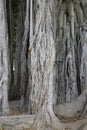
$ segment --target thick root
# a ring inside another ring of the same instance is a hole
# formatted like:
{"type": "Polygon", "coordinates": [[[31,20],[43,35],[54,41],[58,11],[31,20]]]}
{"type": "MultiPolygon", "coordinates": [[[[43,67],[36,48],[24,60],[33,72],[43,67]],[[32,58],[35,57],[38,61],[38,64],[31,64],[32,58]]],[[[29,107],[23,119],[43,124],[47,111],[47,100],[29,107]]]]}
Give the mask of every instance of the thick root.
{"type": "Polygon", "coordinates": [[[33,123],[31,128],[33,129],[31,130],[59,130],[60,127],[61,129],[61,123],[60,122],[56,117],[51,109],[47,107],[46,103],[42,108],[36,115],[33,123]]]}
{"type": "Polygon", "coordinates": [[[87,91],[85,88],[83,92],[76,100],[75,100],[70,103],[66,103],[60,104],[56,106],[55,105],[54,112],[56,115],[61,115],[67,117],[71,117],[78,116],[78,117],[82,115],[80,114],[82,114],[86,111],[87,107],[86,108],[87,104],[86,100],[87,98],[87,91]]]}
{"type": "Polygon", "coordinates": [[[47,107],[46,105],[44,106],[43,107],[36,115],[34,119],[34,121],[31,128],[33,130],[87,130],[87,124],[86,126],[87,122],[87,119],[81,120],[76,121],[72,123],[64,123],[60,122],[60,120],[55,116],[53,111],[52,111],[51,107],[47,107]]]}

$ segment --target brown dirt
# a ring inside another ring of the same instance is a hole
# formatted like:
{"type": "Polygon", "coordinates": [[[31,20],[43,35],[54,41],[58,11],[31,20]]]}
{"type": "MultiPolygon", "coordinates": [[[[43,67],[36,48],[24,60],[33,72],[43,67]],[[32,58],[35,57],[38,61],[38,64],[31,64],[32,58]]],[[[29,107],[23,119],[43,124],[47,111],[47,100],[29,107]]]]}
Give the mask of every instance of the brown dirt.
{"type": "Polygon", "coordinates": [[[11,101],[10,104],[10,115],[26,115],[27,113],[23,110],[20,108],[20,101],[18,100],[16,101],[11,101]]]}

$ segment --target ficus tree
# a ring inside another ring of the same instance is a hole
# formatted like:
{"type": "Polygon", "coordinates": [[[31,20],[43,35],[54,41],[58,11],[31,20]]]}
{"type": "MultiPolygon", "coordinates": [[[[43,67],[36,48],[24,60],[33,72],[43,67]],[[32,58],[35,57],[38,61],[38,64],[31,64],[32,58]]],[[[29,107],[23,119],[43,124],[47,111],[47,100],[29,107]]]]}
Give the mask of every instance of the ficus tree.
{"type": "Polygon", "coordinates": [[[69,0],[63,1],[64,0],[56,1],[45,0],[39,1],[41,0],[33,1],[33,3],[32,0],[29,2],[31,3],[30,10],[30,44],[29,48],[31,57],[31,72],[32,82],[29,105],[29,108],[32,114],[36,114],[34,122],[32,126],[32,129],[39,130],[52,130],[59,129],[61,130],[67,128],[75,130],[80,129],[81,125],[86,123],[87,121],[82,121],[84,122],[79,121],[75,123],[65,124],[60,122],[56,115],[68,116],[69,117],[77,116],[78,118],[84,116],[82,115],[86,114],[87,109],[86,100],[87,100],[86,95],[87,94],[86,89],[86,67],[87,69],[86,62],[86,50],[85,52],[86,46],[86,25],[86,19],[84,5],[84,1],[78,1],[74,0],[70,1],[69,0]],[[57,104],[60,102],[67,102],[68,100],[68,103],[57,104]],[[77,100],[73,101],[71,101],[75,99],[77,100]]]}
{"type": "MultiPolygon", "coordinates": [[[[59,115],[66,117],[76,117],[79,119],[86,115],[87,109],[87,57],[86,59],[87,53],[87,23],[86,18],[87,2],[84,0],[79,1],[75,0],[30,0],[22,1],[20,0],[19,5],[19,10],[17,26],[15,57],[14,61],[15,63],[14,82],[14,86],[13,86],[11,95],[12,97],[13,93],[15,98],[19,97],[21,100],[22,106],[26,105],[28,108],[29,114],[34,114],[35,116],[33,124],[31,129],[38,130],[60,130],[68,128],[74,130],[87,129],[86,122],[87,124],[87,119],[78,121],[73,123],[66,123],[68,124],[62,123],[59,119],[59,115]]],[[[9,27],[7,26],[8,22],[7,23],[6,8],[6,1],[2,0],[0,2],[0,24],[3,26],[0,26],[0,77],[1,112],[5,114],[9,112],[8,97],[8,87],[10,83],[10,63],[11,57],[8,57],[12,54],[9,53],[8,32],[9,27]]]]}

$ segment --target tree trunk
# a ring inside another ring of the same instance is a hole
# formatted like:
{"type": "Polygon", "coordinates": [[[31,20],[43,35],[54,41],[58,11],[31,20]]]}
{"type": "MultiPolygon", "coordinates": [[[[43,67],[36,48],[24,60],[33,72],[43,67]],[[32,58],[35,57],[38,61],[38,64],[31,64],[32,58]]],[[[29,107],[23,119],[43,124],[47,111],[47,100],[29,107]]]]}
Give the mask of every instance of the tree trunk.
{"type": "Polygon", "coordinates": [[[51,128],[51,125],[55,127],[54,124],[55,122],[56,124],[57,119],[54,114],[52,106],[53,106],[53,87],[54,83],[53,79],[54,73],[55,55],[55,42],[53,36],[53,28],[52,19],[54,15],[52,13],[54,5],[54,3],[55,2],[47,0],[49,1],[40,2],[39,0],[37,2],[36,0],[34,4],[35,12],[32,13],[35,13],[35,20],[34,22],[33,20],[33,26],[35,30],[33,30],[33,36],[30,37],[31,41],[30,43],[31,55],[31,69],[32,81],[32,85],[30,97],[30,101],[31,111],[33,115],[39,111],[35,119],[35,121],[32,128],[36,130],[42,130],[46,128],[46,124],[48,128],[47,129],[51,128]],[[50,124],[51,122],[52,120],[52,124],[50,124]],[[39,22],[38,20],[39,18],[39,22]],[[35,24],[34,23],[35,21],[35,24]]]}
{"type": "Polygon", "coordinates": [[[73,116],[77,115],[80,116],[83,112],[85,116],[87,109],[87,61],[86,57],[87,55],[87,50],[86,52],[87,48],[87,44],[86,46],[87,42],[86,44],[87,40],[86,42],[87,38],[87,32],[84,30],[86,29],[85,26],[87,26],[87,24],[84,24],[82,34],[81,32],[81,36],[82,36],[84,40],[82,49],[81,64],[80,76],[81,80],[81,84],[84,88],[84,89],[80,96],[74,101],[70,103],[66,103],[65,105],[65,103],[57,106],[58,107],[55,107],[56,114],[59,114],[65,116],[73,116]]]}
{"type": "MultiPolygon", "coordinates": [[[[14,56],[13,47],[13,16],[12,9],[11,0],[7,0],[6,2],[7,16],[8,32],[8,36],[9,48],[10,64],[11,73],[10,77],[11,75],[11,82],[9,88],[9,94],[8,95],[12,94],[11,93],[11,91],[10,91],[13,85],[14,76],[13,71],[13,59],[14,61],[13,54],[14,56]]],[[[10,96],[9,95],[9,97],[10,97],[10,96]]]]}
{"type": "Polygon", "coordinates": [[[6,1],[4,0],[0,0],[0,26],[1,24],[0,29],[0,43],[1,41],[0,46],[0,108],[1,106],[0,111],[1,114],[5,114],[9,113],[9,109],[8,96],[8,89],[10,82],[10,78],[9,80],[10,76],[10,63],[9,56],[8,41],[8,35],[7,26],[6,11],[6,1]]]}
{"type": "Polygon", "coordinates": [[[24,27],[24,32],[22,40],[22,44],[21,59],[21,79],[20,83],[21,89],[20,87],[21,95],[21,106],[23,107],[27,105],[27,104],[24,105],[25,102],[23,102],[27,100],[23,100],[26,98],[26,93],[28,92],[25,92],[29,89],[27,89],[28,83],[28,53],[29,39],[29,0],[27,0],[26,3],[26,12],[25,16],[26,14],[25,18],[24,27]]]}
{"type": "Polygon", "coordinates": [[[16,38],[16,42],[15,57],[14,64],[15,64],[14,79],[14,86],[11,91],[12,95],[11,97],[13,97],[13,99],[19,98],[17,99],[19,99],[21,94],[20,93],[20,87],[21,89],[20,85],[21,73],[21,66],[20,68],[21,64],[21,58],[22,44],[22,40],[24,28],[24,24],[25,14],[25,1],[22,1],[20,0],[19,9],[18,19],[17,26],[16,38]]]}

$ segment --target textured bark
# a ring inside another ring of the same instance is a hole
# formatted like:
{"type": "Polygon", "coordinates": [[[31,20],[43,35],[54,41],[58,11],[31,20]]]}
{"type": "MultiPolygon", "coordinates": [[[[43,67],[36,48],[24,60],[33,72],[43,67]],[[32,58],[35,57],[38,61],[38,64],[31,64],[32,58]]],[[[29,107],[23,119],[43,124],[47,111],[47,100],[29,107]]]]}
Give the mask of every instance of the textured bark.
{"type": "Polygon", "coordinates": [[[34,117],[33,115],[22,115],[18,116],[8,116],[0,117],[0,129],[6,130],[4,129],[9,130],[23,130],[28,129],[29,130],[30,127],[33,121],[34,117]]]}
{"type": "MultiPolygon", "coordinates": [[[[32,115],[22,115],[24,116],[20,115],[22,116],[8,116],[0,117],[0,128],[8,130],[12,129],[10,130],[21,130],[28,129],[33,130],[31,128],[34,118],[34,116],[32,115]]],[[[72,123],[68,123],[64,124],[65,123],[61,123],[61,127],[58,128],[61,128],[57,130],[63,130],[64,127],[65,129],[65,130],[69,129],[70,130],[87,130],[87,119],[83,119],[85,120],[80,120],[72,123]]],[[[43,130],[50,130],[52,129],[46,128],[43,130]]]]}
{"type": "MultiPolygon", "coordinates": [[[[31,55],[31,67],[32,85],[30,97],[30,102],[29,102],[31,113],[36,114],[34,122],[32,126],[32,129],[39,130],[52,130],[57,129],[61,130],[67,128],[67,127],[73,130],[77,130],[82,124],[81,122],[73,124],[64,124],[59,121],[56,117],[53,111],[53,104],[55,99],[53,93],[56,86],[57,91],[56,96],[57,94],[57,103],[60,102],[71,101],[75,98],[77,98],[76,101],[69,103],[64,104],[54,107],[58,113],[55,114],[61,114],[64,116],[80,116],[85,114],[87,105],[86,104],[86,87],[84,90],[82,94],[78,97],[78,96],[81,92],[82,87],[81,80],[81,76],[82,72],[80,72],[82,61],[83,58],[85,54],[83,54],[83,46],[81,46],[82,45],[83,41],[81,36],[83,32],[77,31],[82,22],[83,16],[82,8],[77,1],[69,1],[69,0],[57,2],[53,1],[45,0],[43,2],[38,0],[39,1],[34,1],[33,8],[33,13],[32,13],[34,18],[32,26],[33,28],[32,34],[30,38],[30,48],[29,48],[31,55]],[[55,17],[56,8],[54,8],[56,3],[60,6],[58,8],[60,12],[56,15],[60,17],[56,20],[56,24],[54,27],[53,25],[55,17]],[[55,71],[54,67],[55,63],[60,66],[55,68],[57,69],[55,71]],[[56,78],[58,86],[57,85],[55,86],[54,76],[56,78]],[[79,9],[82,12],[78,13],[78,11],[79,9]],[[81,53],[80,57],[78,57],[80,52],[82,52],[81,53]],[[57,30],[56,34],[53,30],[57,30]],[[56,41],[54,38],[55,36],[57,39],[56,41]],[[57,27],[58,24],[58,29],[54,29],[57,27]],[[77,68],[79,64],[79,68],[77,70],[77,68]],[[78,7],[77,11],[76,5],[78,7]],[[79,38],[78,40],[78,36],[79,34],[79,38]],[[57,80],[57,76],[58,74],[58,78],[57,80]],[[77,62],[75,61],[78,60],[77,62]],[[76,125],[74,126],[71,125],[76,125]]],[[[86,61],[85,63],[85,73],[86,71],[86,61]]],[[[82,74],[84,75],[85,78],[86,74],[82,74]]],[[[86,79],[85,80],[85,86],[86,84],[86,79]]],[[[84,34],[82,35],[86,38],[84,34]]],[[[85,121],[82,122],[85,124],[85,121]]],[[[83,129],[87,127],[85,125],[85,127],[83,129]]]]}
{"type": "Polygon", "coordinates": [[[10,67],[9,69],[10,63],[9,56],[8,41],[8,35],[7,26],[6,11],[6,1],[4,0],[0,0],[0,24],[3,26],[0,26],[0,109],[1,107],[0,112],[1,114],[5,114],[9,113],[9,109],[8,96],[8,90],[10,79],[9,81],[10,73],[10,67]]]}
{"type": "MultiPolygon", "coordinates": [[[[73,101],[70,103],[66,103],[60,104],[56,106],[55,106],[54,110],[56,115],[60,115],[68,117],[72,117],[76,116],[80,117],[82,113],[83,113],[85,109],[87,109],[86,107],[87,103],[86,102],[87,98],[86,94],[87,96],[87,90],[85,89],[81,95],[74,101],[73,101]]],[[[86,114],[85,112],[84,115],[86,114]]]]}
{"type": "Polygon", "coordinates": [[[35,121],[32,128],[34,129],[45,129],[46,122],[48,124],[50,124],[50,121],[53,121],[53,123],[57,120],[54,114],[52,109],[53,101],[53,80],[54,72],[55,54],[55,42],[53,37],[53,33],[52,16],[51,11],[52,11],[54,6],[53,1],[42,1],[44,2],[37,1],[33,1],[35,2],[34,4],[35,12],[32,13],[35,13],[35,21],[33,21],[33,28],[34,26],[33,34],[35,34],[31,37],[30,38],[31,59],[31,67],[32,85],[30,97],[30,102],[31,112],[34,114],[39,111],[35,119],[35,121]],[[40,124],[37,123],[41,122],[40,123],[40,124]],[[39,22],[38,20],[39,18],[39,22]],[[38,125],[38,128],[37,127],[38,125]]]}
{"type": "MultiPolygon", "coordinates": [[[[82,39],[78,39],[76,42],[77,28],[77,24],[81,23],[83,16],[82,10],[78,2],[76,4],[75,2],[66,0],[65,2],[63,1],[61,2],[60,7],[59,13],[58,16],[59,16],[58,23],[58,28],[57,35],[58,35],[56,47],[56,76],[57,74],[56,78],[57,84],[56,83],[57,95],[57,103],[67,102],[68,101],[72,101],[73,99],[78,97],[78,96],[81,92],[81,85],[80,72],[81,58],[81,54],[82,48],[80,48],[82,44],[82,41],[79,41],[82,39]],[[78,7],[80,11],[79,15],[76,7],[78,7]],[[79,55],[80,53],[80,57],[79,55]]],[[[78,37],[81,37],[80,32],[78,32],[78,37]]]]}
{"type": "Polygon", "coordinates": [[[19,8],[18,21],[17,27],[16,40],[16,45],[15,54],[15,58],[14,63],[15,61],[15,66],[14,81],[14,86],[11,91],[11,95],[12,93],[11,97],[15,98],[13,99],[20,98],[20,85],[21,71],[21,66],[20,68],[21,64],[21,58],[22,44],[22,40],[24,28],[24,24],[25,14],[25,1],[22,1],[20,0],[19,8]]]}
{"type": "MultiPolygon", "coordinates": [[[[58,1],[54,0],[41,0],[43,1],[37,0],[27,0],[26,2],[24,1],[21,2],[21,8],[19,14],[18,28],[17,33],[16,56],[17,56],[15,61],[16,65],[15,76],[14,89],[12,90],[16,97],[21,96],[22,106],[25,102],[25,105],[29,95],[29,113],[36,114],[32,125],[32,129],[39,130],[52,130],[56,129],[60,130],[68,128],[67,127],[73,130],[82,129],[87,129],[87,120],[79,121],[72,123],[65,124],[60,122],[58,118],[55,116],[60,114],[64,116],[80,116],[80,117],[85,115],[87,111],[87,72],[86,53],[87,45],[86,47],[87,38],[87,34],[86,30],[87,26],[83,20],[85,21],[86,16],[86,7],[84,10],[85,5],[83,0],[81,4],[76,0],[71,1],[67,0],[63,1],[63,0],[58,1]],[[72,103],[68,103],[56,106],[54,105],[60,102],[67,102],[67,101],[72,103]],[[84,87],[84,92],[78,97],[81,92],[84,87]],[[76,101],[71,101],[75,98],[77,98],[76,101]],[[29,41],[30,42],[29,51],[28,49],[29,41]],[[54,107],[54,113],[53,110],[53,105],[54,107]],[[31,93],[29,92],[31,89],[31,93]],[[20,21],[21,18],[21,25],[20,21]],[[28,57],[28,62],[27,60],[28,57]],[[27,85],[28,82],[28,87],[27,85]]],[[[6,97],[4,98],[1,97],[2,105],[1,109],[5,111],[3,106],[7,106],[7,90],[2,88],[8,84],[8,79],[9,69],[8,67],[9,63],[7,58],[8,54],[8,50],[7,45],[5,39],[2,34],[5,34],[0,32],[0,36],[2,44],[0,44],[0,73],[1,81],[0,79],[1,89],[1,93],[3,90],[6,97]]],[[[7,32],[5,27],[3,31],[7,32]]],[[[1,15],[1,19],[3,19],[2,14],[1,15]]],[[[1,2],[0,5],[1,7],[1,2]]],[[[4,24],[5,26],[5,21],[4,24]]]]}
{"type": "Polygon", "coordinates": [[[81,41],[82,39],[82,43],[79,43],[83,45],[82,48],[82,52],[81,56],[80,54],[81,58],[79,61],[81,62],[78,62],[78,65],[81,65],[79,66],[80,68],[80,76],[79,74],[80,78],[81,84],[84,89],[80,96],[74,101],[70,103],[66,103],[59,105],[58,104],[56,108],[55,106],[55,113],[58,114],[65,116],[73,116],[78,115],[76,116],[81,116],[82,113],[82,116],[86,114],[87,110],[87,79],[86,75],[87,71],[86,68],[87,70],[87,65],[86,61],[87,63],[86,59],[87,53],[86,49],[87,51],[86,47],[87,48],[86,46],[87,42],[86,44],[87,40],[86,42],[87,36],[87,32],[85,30],[86,28],[85,27],[87,26],[84,22],[84,26],[82,23],[82,27],[79,27],[84,29],[79,33],[81,33],[80,36],[81,39],[82,37],[81,41]]]}
{"type": "Polygon", "coordinates": [[[9,48],[10,61],[11,75],[10,74],[11,78],[11,83],[9,88],[9,90],[11,86],[12,88],[13,84],[13,20],[12,11],[11,0],[7,0],[6,2],[7,16],[8,32],[8,36],[9,48]]]}
{"type": "Polygon", "coordinates": [[[26,14],[25,18],[24,27],[24,32],[22,40],[22,44],[21,59],[21,79],[20,83],[21,89],[20,87],[21,95],[21,106],[23,107],[25,102],[24,101],[24,100],[26,96],[26,94],[28,90],[27,88],[28,84],[28,53],[29,39],[29,0],[27,0],[26,3],[26,12],[25,16],[26,14]]]}
{"type": "Polygon", "coordinates": [[[52,25],[52,19],[50,9],[52,9],[51,4],[49,1],[45,2],[47,1],[41,2],[37,1],[36,3],[35,1],[35,8],[39,7],[38,8],[36,13],[35,22],[35,26],[34,24],[35,30],[34,36],[33,34],[33,39],[30,44],[31,52],[31,65],[32,83],[32,88],[30,97],[31,103],[31,107],[32,113],[36,113],[46,102],[51,102],[50,104],[52,105],[52,98],[53,94],[52,90],[53,82],[53,71],[55,56],[55,48],[54,50],[55,43],[53,38],[52,25]],[[38,20],[39,17],[39,22],[38,20]],[[50,96],[48,95],[52,95],[50,96]]]}

